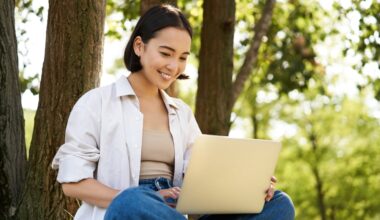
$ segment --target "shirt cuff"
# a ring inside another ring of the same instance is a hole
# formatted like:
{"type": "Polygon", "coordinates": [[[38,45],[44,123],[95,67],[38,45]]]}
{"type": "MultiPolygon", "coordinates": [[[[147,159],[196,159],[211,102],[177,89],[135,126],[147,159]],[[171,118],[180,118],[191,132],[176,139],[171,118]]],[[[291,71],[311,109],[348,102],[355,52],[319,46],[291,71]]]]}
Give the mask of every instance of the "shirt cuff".
{"type": "Polygon", "coordinates": [[[79,157],[70,155],[66,155],[65,157],[59,159],[59,169],[58,173],[57,180],[60,183],[79,182],[79,181],[84,179],[93,178],[94,176],[94,171],[96,167],[96,163],[91,161],[89,161],[79,157]]]}

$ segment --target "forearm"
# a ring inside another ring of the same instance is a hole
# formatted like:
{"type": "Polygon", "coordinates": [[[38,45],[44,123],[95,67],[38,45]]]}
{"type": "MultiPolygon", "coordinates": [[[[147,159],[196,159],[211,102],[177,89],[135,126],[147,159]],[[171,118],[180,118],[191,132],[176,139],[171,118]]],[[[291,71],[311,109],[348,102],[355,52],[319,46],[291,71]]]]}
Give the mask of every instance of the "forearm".
{"type": "Polygon", "coordinates": [[[65,195],[76,198],[96,206],[104,208],[107,208],[113,199],[119,191],[106,186],[94,179],[84,179],[79,182],[73,183],[63,183],[62,188],[65,195]]]}

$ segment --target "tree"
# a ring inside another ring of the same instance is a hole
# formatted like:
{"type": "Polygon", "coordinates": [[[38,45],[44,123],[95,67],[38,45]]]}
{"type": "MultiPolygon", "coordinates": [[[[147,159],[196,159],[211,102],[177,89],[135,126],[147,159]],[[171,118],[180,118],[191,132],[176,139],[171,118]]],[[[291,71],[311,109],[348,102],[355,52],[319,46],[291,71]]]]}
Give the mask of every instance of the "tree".
{"type": "Polygon", "coordinates": [[[320,81],[303,93],[298,94],[298,98],[282,97],[281,103],[277,103],[278,119],[282,120],[297,130],[293,135],[285,137],[282,141],[283,147],[281,158],[277,167],[278,178],[286,181],[280,182],[280,187],[290,194],[300,215],[296,219],[377,219],[380,213],[378,209],[380,202],[372,196],[380,192],[380,187],[376,183],[380,180],[379,169],[380,157],[378,145],[379,139],[379,120],[371,116],[364,102],[363,96],[353,98],[332,96],[320,94],[318,86],[327,85],[326,81],[320,81]]]}
{"type": "Polygon", "coordinates": [[[258,52],[263,38],[266,34],[271,22],[272,14],[275,3],[275,0],[267,0],[263,8],[261,16],[253,28],[254,36],[249,42],[249,48],[245,54],[244,62],[237,72],[235,81],[233,81],[233,41],[235,25],[235,1],[231,0],[225,1],[210,0],[203,3],[203,22],[201,34],[201,42],[198,87],[196,102],[196,117],[201,129],[203,133],[224,135],[228,134],[231,124],[230,120],[232,109],[238,97],[243,90],[244,84],[250,74],[257,59],[258,52]]]}
{"type": "Polygon", "coordinates": [[[18,79],[18,63],[17,44],[15,30],[14,1],[1,1],[0,4],[0,196],[1,200],[0,205],[0,219],[7,219],[13,216],[16,207],[21,198],[22,184],[24,181],[26,166],[26,156],[24,130],[24,124],[23,113],[21,103],[20,87],[18,79]]]}
{"type": "MultiPolygon", "coordinates": [[[[302,92],[308,89],[308,80],[317,80],[324,77],[325,73],[324,67],[316,61],[316,53],[313,47],[318,43],[324,40],[327,34],[334,35],[327,31],[322,18],[326,16],[326,12],[321,9],[319,3],[315,1],[292,1],[278,3],[273,13],[273,17],[282,19],[274,19],[267,33],[267,40],[263,43],[259,52],[257,61],[260,65],[254,67],[244,91],[244,95],[239,100],[235,111],[239,117],[250,117],[252,121],[253,133],[253,138],[266,138],[266,133],[270,119],[270,110],[280,98],[282,96],[287,96],[291,92],[302,92]],[[257,93],[270,95],[273,99],[259,100],[257,97],[257,93]]],[[[246,38],[243,38],[240,43],[240,47],[246,48],[246,38]]],[[[239,16],[248,16],[243,13],[239,16]]]]}
{"type": "Polygon", "coordinates": [[[60,145],[64,143],[64,133],[70,111],[77,100],[83,93],[98,85],[101,65],[105,12],[105,0],[101,1],[96,0],[88,1],[60,1],[50,0],[49,6],[46,45],[40,90],[39,101],[30,151],[29,166],[26,179],[24,196],[18,212],[18,219],[67,219],[70,213],[74,213],[78,206],[76,201],[63,196],[60,186],[56,181],[56,171],[52,170],[50,165],[53,157],[60,145]]]}

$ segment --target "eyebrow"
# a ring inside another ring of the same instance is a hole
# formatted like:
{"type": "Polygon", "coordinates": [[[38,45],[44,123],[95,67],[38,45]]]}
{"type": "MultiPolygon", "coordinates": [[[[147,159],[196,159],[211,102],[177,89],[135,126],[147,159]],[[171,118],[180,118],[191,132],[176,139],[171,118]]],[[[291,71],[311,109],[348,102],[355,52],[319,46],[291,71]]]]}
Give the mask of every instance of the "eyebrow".
{"type": "MultiPolygon", "coordinates": [[[[159,46],[159,48],[164,48],[174,52],[177,51],[175,49],[168,46],[162,45],[163,46],[159,46]]],[[[189,52],[185,52],[182,54],[186,54],[188,55],[191,53],[189,52]]]]}

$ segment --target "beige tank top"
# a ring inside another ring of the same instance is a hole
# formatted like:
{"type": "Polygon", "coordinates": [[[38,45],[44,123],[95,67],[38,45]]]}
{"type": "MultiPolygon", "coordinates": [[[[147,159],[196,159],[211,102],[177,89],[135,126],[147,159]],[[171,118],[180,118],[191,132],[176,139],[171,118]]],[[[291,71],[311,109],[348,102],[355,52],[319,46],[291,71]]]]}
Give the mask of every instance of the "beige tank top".
{"type": "Polygon", "coordinates": [[[174,156],[174,146],[173,141],[171,135],[169,131],[161,131],[143,130],[141,160],[140,179],[147,179],[159,177],[164,177],[171,180],[173,178],[174,156]]]}

